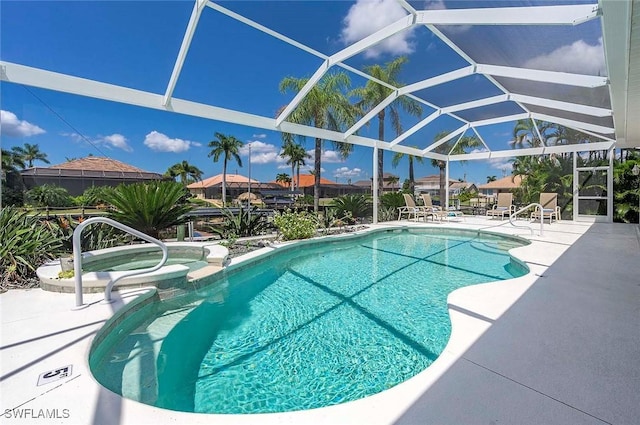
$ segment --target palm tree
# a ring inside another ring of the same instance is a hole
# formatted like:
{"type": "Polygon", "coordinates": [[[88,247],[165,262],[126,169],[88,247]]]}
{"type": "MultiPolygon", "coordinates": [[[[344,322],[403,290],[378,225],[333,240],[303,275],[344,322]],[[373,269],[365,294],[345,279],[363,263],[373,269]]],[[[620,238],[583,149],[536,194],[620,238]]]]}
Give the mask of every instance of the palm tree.
{"type": "Polygon", "coordinates": [[[294,172],[296,172],[297,179],[293,179],[291,186],[291,191],[295,191],[296,181],[299,186],[300,178],[300,166],[306,165],[305,159],[312,158],[306,151],[303,146],[293,143],[289,141],[283,145],[283,151],[280,157],[288,158],[286,164],[292,166],[292,172],[291,176],[294,177],[294,172]]]}
{"type": "Polygon", "coordinates": [[[492,176],[487,176],[487,183],[489,183],[497,180],[497,177],[494,175],[490,175],[492,176]]]}
{"type": "Polygon", "coordinates": [[[13,147],[12,149],[15,154],[20,157],[26,164],[28,168],[33,167],[33,162],[37,160],[41,161],[47,164],[51,163],[47,158],[47,154],[40,151],[38,144],[32,145],[28,143],[25,143],[24,147],[13,147]]]}
{"type": "MultiPolygon", "coordinates": [[[[289,121],[300,124],[306,124],[319,128],[340,131],[343,126],[352,124],[355,120],[357,113],[357,109],[349,103],[345,91],[350,87],[350,80],[347,74],[343,72],[338,72],[325,75],[307,94],[288,117],[289,121]]],[[[315,138],[314,161],[314,211],[318,212],[319,206],[322,142],[322,138],[315,138]]],[[[290,91],[299,92],[309,80],[305,78],[285,77],[280,83],[280,91],[284,93],[290,91]]],[[[347,157],[354,148],[351,144],[340,142],[333,142],[343,158],[347,157]]],[[[291,134],[282,134],[286,144],[291,141],[291,134]]]]}
{"type": "Polygon", "coordinates": [[[240,148],[243,146],[243,142],[237,139],[233,136],[227,136],[216,131],[215,135],[216,139],[209,142],[208,146],[212,149],[208,156],[213,158],[214,163],[219,161],[221,155],[224,155],[223,166],[222,198],[223,208],[226,204],[226,176],[227,164],[230,157],[236,161],[240,167],[243,167],[239,153],[240,148]]]}
{"type": "MultiPolygon", "coordinates": [[[[424,158],[422,157],[406,154],[408,158],[409,164],[409,190],[412,195],[415,187],[414,168],[414,161],[418,162],[422,164],[424,162],[424,158]]],[[[392,165],[395,169],[399,164],[400,160],[406,155],[400,152],[396,152],[392,160],[392,165]]]]}
{"type": "MultiPolygon", "coordinates": [[[[481,143],[476,136],[462,136],[449,152],[450,155],[464,154],[466,149],[481,146],[481,143]]],[[[439,168],[439,191],[440,205],[444,208],[448,207],[444,205],[446,197],[445,181],[446,179],[445,174],[446,162],[442,160],[432,159],[430,164],[433,166],[439,168]]],[[[451,131],[440,131],[434,138],[434,142],[435,142],[447,136],[451,131]]]]}
{"type": "MultiPolygon", "coordinates": [[[[393,127],[397,135],[402,134],[402,128],[400,123],[399,108],[413,116],[420,117],[422,113],[422,108],[419,103],[405,96],[401,96],[395,100],[388,106],[377,114],[378,120],[378,140],[384,140],[385,128],[385,119],[388,112],[393,127]]],[[[379,104],[391,94],[393,90],[373,81],[369,80],[364,87],[354,89],[350,95],[361,99],[355,105],[363,110],[370,109],[379,104]]],[[[378,65],[365,66],[364,71],[373,77],[379,80],[396,87],[400,87],[404,84],[398,81],[398,75],[403,65],[408,61],[407,57],[403,56],[382,66],[378,65]]],[[[381,196],[383,187],[384,161],[384,150],[380,149],[378,152],[378,183],[379,193],[381,196]]]]}
{"type": "Polygon", "coordinates": [[[170,166],[164,175],[172,178],[179,177],[182,184],[185,186],[190,182],[190,179],[196,181],[200,181],[203,173],[197,166],[189,164],[187,161],[183,160],[183,161],[170,166]]]}
{"type": "Polygon", "coordinates": [[[0,153],[1,161],[1,168],[3,172],[3,178],[7,174],[13,172],[18,172],[19,169],[25,169],[25,163],[22,157],[14,152],[2,149],[0,153]]]}
{"type": "Polygon", "coordinates": [[[276,177],[275,181],[279,183],[290,184],[292,183],[292,179],[291,178],[288,174],[284,173],[280,173],[276,175],[276,177]]]}

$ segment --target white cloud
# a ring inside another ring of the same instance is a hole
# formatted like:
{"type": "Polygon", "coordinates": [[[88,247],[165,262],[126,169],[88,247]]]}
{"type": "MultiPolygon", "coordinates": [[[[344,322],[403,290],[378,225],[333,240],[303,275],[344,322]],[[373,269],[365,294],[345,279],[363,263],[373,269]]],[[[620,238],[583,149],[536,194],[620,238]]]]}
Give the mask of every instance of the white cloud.
{"type": "Polygon", "coordinates": [[[333,172],[333,176],[337,178],[346,178],[359,177],[361,174],[362,170],[358,168],[349,169],[348,167],[340,167],[333,172]]]}
{"type": "Polygon", "coordinates": [[[164,134],[154,130],[145,136],[144,144],[153,151],[162,152],[169,152],[180,153],[189,150],[191,146],[201,146],[200,143],[190,141],[177,138],[170,138],[164,134]]]}
{"type": "Polygon", "coordinates": [[[267,137],[267,135],[265,134],[253,134],[252,136],[253,138],[262,139],[267,137]]]}
{"type": "MultiPolygon", "coordinates": [[[[322,151],[321,160],[322,163],[343,163],[345,159],[343,159],[338,151],[328,150],[322,151]]],[[[308,150],[307,153],[311,157],[307,159],[307,162],[313,164],[315,156],[314,150],[308,150]]]]}
{"type": "Polygon", "coordinates": [[[36,125],[24,120],[19,120],[15,114],[9,111],[0,110],[0,135],[11,137],[27,137],[45,133],[45,130],[36,125]]]}
{"type": "Polygon", "coordinates": [[[526,61],[523,66],[527,68],[565,72],[569,72],[592,75],[605,75],[606,70],[603,45],[603,41],[600,37],[596,45],[591,45],[582,40],[576,41],[569,45],[562,46],[558,48],[550,53],[537,56],[526,61]]]}
{"type": "MultiPolygon", "coordinates": [[[[443,10],[447,9],[446,5],[445,5],[443,0],[426,0],[424,3],[424,10],[443,10]]],[[[467,31],[472,27],[469,25],[448,25],[443,27],[449,32],[455,34],[459,34],[467,31]]]]}
{"type": "Polygon", "coordinates": [[[240,148],[239,152],[241,156],[249,156],[249,143],[251,146],[251,163],[255,164],[280,163],[284,163],[287,159],[280,157],[281,152],[281,148],[275,145],[266,143],[259,141],[251,141],[246,143],[240,148]]]}
{"type": "MultiPolygon", "coordinates": [[[[358,0],[349,10],[343,21],[343,28],[341,32],[341,39],[344,44],[351,44],[362,39],[407,15],[406,11],[394,0],[358,0]]],[[[368,49],[363,54],[368,58],[377,58],[386,53],[394,55],[410,54],[415,50],[412,41],[413,29],[409,29],[395,35],[368,49]]]]}
{"type": "Polygon", "coordinates": [[[114,134],[107,136],[100,137],[93,142],[105,145],[109,147],[113,147],[121,149],[127,152],[132,152],[133,150],[127,142],[127,138],[120,134],[114,133],[114,134]]]}
{"type": "Polygon", "coordinates": [[[508,172],[512,169],[512,165],[508,158],[493,158],[488,160],[491,167],[492,168],[505,171],[508,172]]]}

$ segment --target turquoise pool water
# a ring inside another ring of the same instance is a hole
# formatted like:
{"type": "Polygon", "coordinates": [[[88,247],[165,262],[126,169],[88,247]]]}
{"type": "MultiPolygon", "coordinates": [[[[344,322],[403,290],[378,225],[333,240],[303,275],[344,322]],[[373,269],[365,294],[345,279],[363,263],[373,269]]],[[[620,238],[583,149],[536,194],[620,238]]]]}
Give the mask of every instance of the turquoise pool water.
{"type": "Polygon", "coordinates": [[[180,411],[236,414],[292,411],[327,406],[366,397],[401,383],[428,367],[444,349],[451,331],[446,299],[450,292],[460,287],[524,275],[528,270],[510,260],[507,250],[522,245],[519,241],[469,233],[442,234],[425,231],[394,231],[305,245],[287,249],[249,267],[229,272],[223,280],[213,281],[204,289],[179,298],[145,306],[128,318],[92,352],[90,362],[94,375],[104,386],[126,397],[156,406],[180,411]]]}

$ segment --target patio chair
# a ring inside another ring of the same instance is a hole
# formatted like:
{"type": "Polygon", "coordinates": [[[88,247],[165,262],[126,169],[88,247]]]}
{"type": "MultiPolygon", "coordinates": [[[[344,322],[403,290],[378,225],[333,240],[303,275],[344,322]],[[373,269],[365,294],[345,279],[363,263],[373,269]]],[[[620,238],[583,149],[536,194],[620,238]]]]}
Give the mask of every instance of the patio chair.
{"type": "Polygon", "coordinates": [[[515,206],[513,203],[513,193],[499,193],[497,196],[497,203],[493,205],[493,209],[487,210],[486,215],[488,217],[492,217],[500,216],[502,221],[504,219],[505,215],[508,216],[515,212],[515,206]]]}
{"type": "Polygon", "coordinates": [[[535,208],[531,215],[531,220],[548,219],[550,225],[552,220],[555,216],[556,221],[560,221],[560,208],[557,203],[557,193],[541,193],[539,202],[543,208],[541,216],[539,209],[535,208]]]}
{"type": "Polygon", "coordinates": [[[398,220],[400,220],[403,214],[407,214],[407,219],[411,219],[412,213],[415,220],[417,221],[419,217],[423,217],[426,221],[426,217],[431,214],[422,206],[417,206],[413,198],[410,194],[403,194],[405,202],[405,206],[398,207],[398,220]]]}
{"type": "Polygon", "coordinates": [[[444,219],[448,220],[452,217],[463,217],[463,213],[461,211],[451,210],[444,210],[440,207],[436,206],[433,206],[432,200],[430,194],[425,193],[421,195],[423,199],[424,205],[428,213],[431,213],[433,219],[437,218],[441,221],[444,219]]]}

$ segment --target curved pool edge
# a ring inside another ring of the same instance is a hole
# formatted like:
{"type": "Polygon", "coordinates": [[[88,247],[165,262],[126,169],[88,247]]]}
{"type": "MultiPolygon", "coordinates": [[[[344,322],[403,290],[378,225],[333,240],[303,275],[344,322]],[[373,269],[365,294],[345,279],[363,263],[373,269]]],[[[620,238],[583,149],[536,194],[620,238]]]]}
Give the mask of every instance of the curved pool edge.
{"type": "MultiPolygon", "coordinates": [[[[411,378],[387,390],[361,399],[330,406],[307,410],[276,413],[242,414],[208,414],[173,411],[156,407],[125,398],[104,388],[90,373],[93,382],[118,400],[122,409],[137,418],[136,424],[144,417],[144,423],[160,423],[180,421],[196,424],[204,423],[237,424],[256,423],[267,424],[298,423],[313,423],[350,424],[354,423],[383,424],[393,423],[426,391],[437,381],[490,326],[491,322],[499,318],[534,282],[537,276],[528,264],[529,272],[523,276],[502,281],[487,282],[458,289],[450,293],[447,299],[452,328],[450,337],[442,353],[430,366],[411,378]]],[[[522,264],[527,264],[519,251],[533,248],[537,241],[514,235],[493,231],[487,232],[477,229],[449,226],[443,228],[417,225],[392,225],[384,224],[346,234],[325,236],[302,241],[290,241],[263,248],[236,258],[225,270],[231,271],[244,265],[251,259],[267,259],[283,248],[312,243],[327,239],[364,236],[372,232],[380,232],[392,229],[441,229],[448,234],[452,229],[466,232],[477,232],[526,241],[529,245],[509,250],[511,257],[522,264]]],[[[133,311],[126,306],[113,315],[114,323],[118,323],[118,317],[133,311]]],[[[89,371],[89,355],[94,345],[92,341],[85,357],[86,366],[89,371]]]]}

